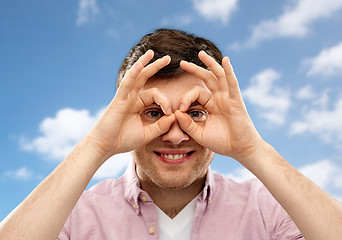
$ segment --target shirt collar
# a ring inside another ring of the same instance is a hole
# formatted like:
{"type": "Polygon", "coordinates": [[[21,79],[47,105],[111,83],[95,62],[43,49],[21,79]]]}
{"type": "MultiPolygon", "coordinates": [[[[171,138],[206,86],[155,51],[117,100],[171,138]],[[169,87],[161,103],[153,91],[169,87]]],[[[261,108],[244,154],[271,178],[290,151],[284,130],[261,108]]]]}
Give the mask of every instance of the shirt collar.
{"type": "Polygon", "coordinates": [[[203,201],[211,201],[212,197],[213,199],[215,184],[214,179],[214,175],[212,171],[210,166],[209,165],[206,177],[205,184],[203,189],[202,194],[199,198],[203,201]]]}
{"type": "MultiPolygon", "coordinates": [[[[124,189],[124,193],[126,201],[135,209],[137,214],[141,213],[140,212],[139,201],[139,196],[144,193],[144,194],[148,195],[147,193],[140,188],[140,182],[138,178],[136,172],[136,168],[133,159],[130,163],[123,176],[124,189]]],[[[210,165],[207,172],[207,173],[204,187],[202,192],[198,198],[202,201],[210,202],[213,197],[214,189],[214,175],[210,167],[210,165]]]]}
{"type": "Polygon", "coordinates": [[[140,211],[138,199],[141,193],[142,193],[142,189],[140,187],[140,182],[136,174],[134,161],[132,160],[128,166],[123,176],[123,181],[124,193],[126,201],[135,209],[138,214],[140,211]]]}

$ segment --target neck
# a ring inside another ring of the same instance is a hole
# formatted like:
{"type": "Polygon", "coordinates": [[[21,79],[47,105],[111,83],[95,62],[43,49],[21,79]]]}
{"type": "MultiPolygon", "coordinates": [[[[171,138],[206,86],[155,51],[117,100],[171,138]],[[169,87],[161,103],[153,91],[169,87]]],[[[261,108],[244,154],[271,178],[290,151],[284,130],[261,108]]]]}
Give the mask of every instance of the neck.
{"type": "Polygon", "coordinates": [[[158,186],[152,182],[142,181],[141,184],[142,189],[146,191],[152,199],[157,206],[166,214],[172,219],[190,202],[202,191],[205,181],[205,177],[197,180],[187,187],[179,189],[162,188],[158,186]]]}

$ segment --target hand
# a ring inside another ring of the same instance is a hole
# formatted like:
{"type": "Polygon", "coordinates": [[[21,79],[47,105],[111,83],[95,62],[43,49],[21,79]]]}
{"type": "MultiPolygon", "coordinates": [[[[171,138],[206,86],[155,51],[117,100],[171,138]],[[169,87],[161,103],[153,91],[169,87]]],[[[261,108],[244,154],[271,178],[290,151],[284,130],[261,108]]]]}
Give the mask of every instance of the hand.
{"type": "Polygon", "coordinates": [[[183,61],[180,63],[182,69],[190,73],[203,80],[213,95],[198,93],[190,93],[183,98],[180,110],[175,112],[176,117],[182,129],[186,132],[196,141],[200,144],[219,154],[229,156],[238,160],[247,156],[262,140],[254,126],[248,114],[240,92],[239,86],[228,57],[224,57],[222,61],[222,66],[202,50],[198,56],[204,64],[210,69],[210,71],[191,63],[183,61]],[[193,121],[191,117],[185,114],[191,103],[197,101],[203,105],[208,112],[207,118],[204,124],[193,121]]]}
{"type": "Polygon", "coordinates": [[[147,64],[153,57],[154,54],[152,50],[149,50],[127,71],[115,96],[103,115],[86,138],[93,143],[100,152],[108,158],[115,154],[130,151],[164,133],[169,129],[175,118],[171,111],[171,105],[168,99],[162,95],[157,93],[151,94],[141,94],[140,89],[145,85],[146,81],[162,68],[170,63],[170,56],[165,56],[148,65],[147,64]],[[153,103],[156,102],[164,111],[165,115],[153,124],[147,125],[143,125],[140,119],[140,112],[144,107],[153,103]]]}

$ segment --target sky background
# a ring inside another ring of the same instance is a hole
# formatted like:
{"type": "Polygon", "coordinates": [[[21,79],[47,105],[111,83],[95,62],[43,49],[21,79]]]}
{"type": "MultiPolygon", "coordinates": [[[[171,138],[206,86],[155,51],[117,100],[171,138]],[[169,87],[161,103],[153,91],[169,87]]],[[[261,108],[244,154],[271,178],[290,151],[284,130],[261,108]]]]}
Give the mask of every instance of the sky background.
{"type": "MultiPolygon", "coordinates": [[[[142,36],[158,28],[174,28],[189,31],[213,41],[231,60],[250,115],[262,137],[277,149],[280,154],[299,170],[340,201],[342,199],[342,0],[284,0],[280,1],[258,0],[186,0],[182,1],[94,0],[66,0],[54,1],[32,0],[0,0],[0,217],[0,221],[25,198],[63,159],[91,128],[114,95],[117,73],[122,61],[132,46],[136,44],[142,36]]],[[[98,170],[88,187],[106,178],[117,178],[122,174],[131,158],[127,152],[109,160],[98,170]]],[[[232,159],[216,155],[212,164],[213,170],[241,181],[251,177],[250,173],[232,159]]]]}

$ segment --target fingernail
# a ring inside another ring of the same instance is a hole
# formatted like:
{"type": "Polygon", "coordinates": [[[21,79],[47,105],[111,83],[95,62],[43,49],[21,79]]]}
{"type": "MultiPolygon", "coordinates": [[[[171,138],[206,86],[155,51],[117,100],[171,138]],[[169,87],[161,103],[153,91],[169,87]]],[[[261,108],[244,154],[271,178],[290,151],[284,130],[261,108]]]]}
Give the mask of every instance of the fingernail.
{"type": "Polygon", "coordinates": [[[181,103],[179,110],[183,112],[186,110],[184,105],[182,104],[181,103]]]}
{"type": "Polygon", "coordinates": [[[169,108],[165,109],[162,108],[162,109],[166,115],[171,115],[172,114],[172,110],[170,106],[169,108]]]}
{"type": "Polygon", "coordinates": [[[171,61],[171,57],[168,55],[166,55],[162,57],[163,59],[166,58],[170,61],[171,61]]]}
{"type": "Polygon", "coordinates": [[[180,63],[187,64],[189,64],[189,62],[184,60],[181,60],[180,63]]]}
{"type": "Polygon", "coordinates": [[[147,50],[145,54],[149,53],[150,52],[154,54],[154,51],[152,49],[148,49],[150,50],[147,50]]]}

